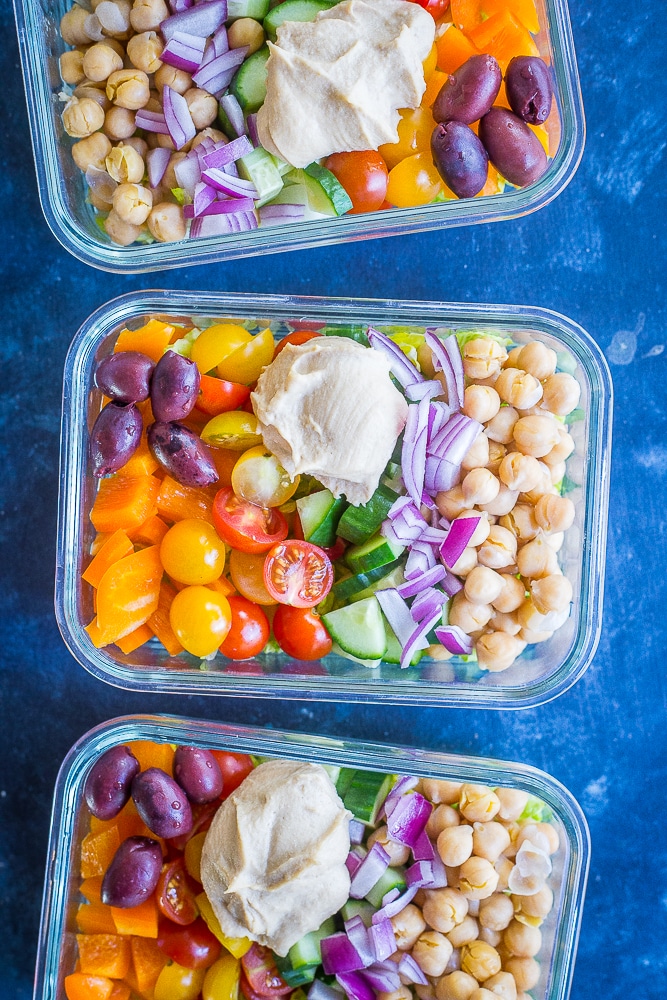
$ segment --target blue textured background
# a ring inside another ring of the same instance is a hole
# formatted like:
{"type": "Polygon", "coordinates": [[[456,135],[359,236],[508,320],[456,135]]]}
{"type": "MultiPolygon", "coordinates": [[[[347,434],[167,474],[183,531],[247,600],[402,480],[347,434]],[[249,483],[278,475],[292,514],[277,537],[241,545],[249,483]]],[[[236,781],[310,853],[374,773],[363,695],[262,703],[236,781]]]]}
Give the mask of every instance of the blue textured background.
{"type": "Polygon", "coordinates": [[[52,790],[59,763],[74,740],[96,722],[128,712],[163,711],[300,730],[422,745],[526,761],[550,772],[572,789],[588,815],[593,841],[592,864],[572,998],[663,1000],[667,986],[667,891],[665,677],[667,445],[666,254],[667,39],[664,0],[625,5],[614,0],[570,0],[588,126],[586,153],[573,183],[550,207],[521,221],[373,242],[138,277],[109,276],[85,267],[62,250],[44,224],[37,197],[11,9],[1,0],[0,222],[1,492],[0,736],[3,742],[0,781],[0,995],[7,1000],[30,997],[52,790]],[[70,338],[92,310],[116,294],[161,283],[171,287],[540,304],[570,315],[596,338],[609,359],[617,391],[604,633],[595,661],[580,684],[553,704],[517,714],[297,704],[130,695],[97,683],[71,659],[58,635],[52,611],[62,365],[70,338]]]}

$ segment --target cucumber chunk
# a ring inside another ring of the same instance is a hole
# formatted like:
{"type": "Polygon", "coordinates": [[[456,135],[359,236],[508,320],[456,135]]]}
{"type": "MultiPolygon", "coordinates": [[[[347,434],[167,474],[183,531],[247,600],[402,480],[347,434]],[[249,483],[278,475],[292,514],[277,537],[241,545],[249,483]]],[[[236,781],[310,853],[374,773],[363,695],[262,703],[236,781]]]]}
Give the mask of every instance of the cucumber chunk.
{"type": "MultiPolygon", "coordinates": [[[[402,648],[392,629],[386,624],[387,649],[383,658],[386,663],[398,664],[401,660],[402,654],[402,648]]],[[[421,661],[423,654],[423,650],[416,650],[411,659],[409,665],[414,667],[421,661]]]]}
{"type": "Polygon", "coordinates": [[[267,36],[271,41],[275,41],[278,27],[284,22],[289,21],[306,22],[314,20],[318,13],[336,4],[326,0],[287,0],[275,7],[264,17],[263,26],[267,36]]]}
{"type": "Polygon", "coordinates": [[[355,770],[345,793],[342,797],[345,807],[351,811],[354,817],[371,826],[375,824],[378,813],[388,794],[394,782],[393,776],[387,773],[362,770],[355,770]]]}
{"type": "Polygon", "coordinates": [[[403,561],[399,561],[398,564],[394,564],[393,568],[385,567],[386,575],[366,589],[361,591],[354,595],[350,600],[356,602],[375,595],[380,590],[397,587],[405,582],[403,561]]]}
{"type": "Polygon", "coordinates": [[[296,504],[305,540],[314,544],[327,547],[331,546],[335,543],[337,525],[343,512],[349,504],[342,498],[334,498],[333,494],[327,488],[298,499],[296,504]]]}
{"type": "Polygon", "coordinates": [[[277,195],[283,187],[283,181],[270,154],[260,146],[238,159],[237,164],[238,170],[241,177],[252,182],[259,193],[256,202],[256,206],[261,207],[277,195]]]}
{"type": "Polygon", "coordinates": [[[404,547],[388,540],[378,533],[374,535],[366,542],[359,546],[354,546],[345,553],[345,561],[352,571],[356,573],[361,573],[381,567],[396,561],[404,551],[404,547]]]}
{"type": "Polygon", "coordinates": [[[376,586],[386,576],[399,566],[399,561],[342,579],[335,583],[332,588],[335,598],[339,601],[345,601],[350,600],[360,593],[376,586]]]}
{"type": "Polygon", "coordinates": [[[264,19],[269,11],[270,5],[270,0],[228,0],[227,5],[227,20],[232,20],[247,17],[260,21],[264,19]]]}
{"type": "Polygon", "coordinates": [[[398,498],[398,494],[380,484],[366,505],[349,506],[341,518],[338,528],[338,535],[356,544],[362,544],[370,539],[379,529],[390,509],[398,498]]]}
{"type": "Polygon", "coordinates": [[[264,45],[245,60],[234,75],[230,85],[230,91],[237,99],[241,107],[245,113],[254,113],[261,107],[266,97],[266,64],[270,55],[268,45],[264,45]]]}
{"type": "Polygon", "coordinates": [[[404,875],[400,868],[389,867],[383,872],[378,881],[364,898],[374,906],[378,908],[382,907],[382,897],[396,887],[402,895],[406,888],[406,883],[404,875]]]}
{"type": "Polygon", "coordinates": [[[344,651],[364,660],[381,659],[386,649],[386,638],[383,619],[379,604],[374,596],[328,613],[322,616],[322,621],[332,637],[344,651]]]}
{"type": "Polygon", "coordinates": [[[372,921],[372,917],[376,910],[367,900],[360,900],[349,898],[341,909],[341,914],[344,920],[347,921],[359,915],[367,928],[371,926],[372,921]]]}
{"type": "MultiPolygon", "coordinates": [[[[316,163],[312,163],[305,168],[305,175],[310,181],[309,197],[314,210],[325,213],[328,205],[333,214],[337,216],[343,215],[353,207],[352,201],[344,188],[332,172],[316,163]]],[[[295,0],[295,2],[307,2],[307,0],[295,0]]]]}

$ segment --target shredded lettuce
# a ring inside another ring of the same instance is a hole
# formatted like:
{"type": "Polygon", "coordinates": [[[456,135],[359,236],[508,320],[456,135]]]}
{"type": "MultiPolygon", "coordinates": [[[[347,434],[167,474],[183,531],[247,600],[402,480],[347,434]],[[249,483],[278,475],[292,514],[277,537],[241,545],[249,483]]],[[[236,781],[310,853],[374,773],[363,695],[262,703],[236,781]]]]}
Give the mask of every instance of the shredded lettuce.
{"type": "Polygon", "coordinates": [[[455,333],[460,347],[461,348],[470,341],[484,337],[492,339],[504,347],[509,347],[514,345],[513,339],[498,331],[485,329],[477,330],[460,330],[455,333]]]}
{"type": "MultiPolygon", "coordinates": [[[[388,337],[401,348],[402,352],[408,357],[410,361],[418,367],[417,355],[417,351],[424,341],[424,334],[415,332],[411,330],[399,328],[397,332],[387,333],[388,337]]],[[[387,332],[386,329],[382,332],[387,332]]]]}
{"type": "Polygon", "coordinates": [[[553,813],[550,807],[537,797],[530,796],[518,821],[549,822],[553,819],[553,813]]]}
{"type": "Polygon", "coordinates": [[[187,358],[191,358],[191,352],[193,343],[200,335],[202,331],[196,327],[168,346],[170,350],[187,358]]]}
{"type": "Polygon", "coordinates": [[[171,189],[171,193],[177,201],[179,205],[183,206],[191,202],[191,199],[187,193],[184,189],[179,187],[174,187],[176,188],[171,189]]]}

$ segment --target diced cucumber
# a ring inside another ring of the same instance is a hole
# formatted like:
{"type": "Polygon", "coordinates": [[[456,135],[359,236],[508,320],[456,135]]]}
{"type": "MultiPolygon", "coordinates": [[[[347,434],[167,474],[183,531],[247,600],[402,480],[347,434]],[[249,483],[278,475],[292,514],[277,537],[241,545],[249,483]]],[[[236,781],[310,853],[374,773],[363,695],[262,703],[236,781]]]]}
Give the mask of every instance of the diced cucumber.
{"type": "Polygon", "coordinates": [[[380,666],[382,662],[382,657],[365,658],[361,658],[350,653],[344,650],[335,642],[333,642],[332,649],[332,653],[342,657],[369,669],[374,669],[380,666]]]}
{"type": "Polygon", "coordinates": [[[261,21],[265,18],[269,11],[270,4],[270,0],[228,0],[227,5],[227,20],[231,20],[246,17],[261,21]]]}
{"type": "Polygon", "coordinates": [[[366,505],[349,506],[341,518],[338,527],[338,535],[356,544],[361,544],[369,540],[378,530],[387,516],[388,512],[398,498],[398,494],[384,486],[380,484],[366,505]]]}
{"type": "Polygon", "coordinates": [[[371,597],[364,600],[328,613],[322,616],[322,621],[332,637],[344,651],[362,659],[373,659],[382,658],[386,649],[386,640],[383,617],[376,597],[371,597]]]}
{"type": "Polygon", "coordinates": [[[310,965],[319,965],[322,960],[320,943],[322,939],[331,935],[336,931],[334,918],[328,918],[318,930],[308,933],[289,949],[288,956],[294,969],[310,965]]]}
{"type": "MultiPolygon", "coordinates": [[[[402,648],[399,642],[390,626],[386,625],[387,650],[384,655],[383,660],[387,663],[397,664],[401,662],[402,648]]],[[[413,655],[410,661],[410,666],[414,666],[418,664],[422,658],[423,654],[423,650],[416,650],[413,655]]]]}
{"type": "Polygon", "coordinates": [[[283,187],[283,180],[276,167],[272,156],[260,146],[238,159],[237,164],[240,176],[252,182],[257,190],[259,196],[256,200],[256,206],[261,207],[277,195],[283,187]]]}
{"type": "Polygon", "coordinates": [[[351,811],[354,817],[369,825],[374,825],[377,819],[377,815],[393,784],[393,776],[385,773],[363,770],[355,770],[345,794],[341,796],[345,807],[351,811]]]}
{"type": "Polygon", "coordinates": [[[321,767],[326,771],[330,778],[333,784],[336,785],[340,772],[341,768],[339,766],[333,765],[322,764],[321,767]]]}
{"type": "Polygon", "coordinates": [[[343,798],[350,786],[356,772],[354,768],[341,767],[339,775],[336,784],[336,789],[340,797],[343,798]]]}
{"type": "Polygon", "coordinates": [[[382,900],[384,896],[393,889],[397,888],[402,895],[406,888],[406,882],[403,872],[400,868],[388,867],[382,874],[377,882],[367,894],[365,898],[370,903],[379,909],[382,905],[382,900]]]}
{"type": "Polygon", "coordinates": [[[335,541],[338,522],[342,514],[348,505],[344,498],[335,498],[327,488],[296,500],[296,504],[305,540],[317,545],[328,547],[333,545],[335,541]]]}
{"type": "Polygon", "coordinates": [[[350,548],[345,555],[345,561],[352,571],[356,573],[363,573],[396,561],[403,552],[404,547],[388,540],[378,533],[374,535],[366,542],[361,545],[350,548]]]}
{"type": "Polygon", "coordinates": [[[399,566],[398,560],[391,564],[381,566],[364,573],[360,573],[340,580],[334,584],[332,590],[336,599],[340,601],[348,601],[364,591],[374,588],[379,584],[382,579],[399,566]]]}
{"type": "Polygon", "coordinates": [[[235,74],[230,85],[230,91],[237,99],[242,109],[247,113],[256,112],[264,102],[266,95],[266,65],[270,53],[267,45],[263,45],[260,49],[255,52],[244,61],[235,74]]]}
{"type": "Polygon", "coordinates": [[[297,987],[312,983],[319,967],[321,963],[307,966],[303,966],[297,969],[292,968],[287,957],[283,957],[275,955],[276,966],[282,978],[289,987],[297,987]]]}
{"type": "MultiPolygon", "coordinates": [[[[312,163],[304,169],[312,209],[327,214],[339,216],[344,214],[352,208],[352,202],[344,187],[340,183],[332,172],[316,163],[312,163]]],[[[309,2],[309,0],[294,0],[294,2],[309,2]]],[[[285,4],[283,4],[278,10],[284,8],[285,4]]]]}
{"type": "Polygon", "coordinates": [[[274,8],[264,17],[263,26],[267,36],[271,41],[275,41],[278,27],[284,22],[289,21],[306,22],[314,20],[318,13],[336,4],[327,0],[285,0],[285,2],[274,8]]]}
{"type": "Polygon", "coordinates": [[[344,920],[347,921],[357,916],[360,916],[365,926],[371,927],[372,917],[376,910],[367,900],[360,900],[349,898],[343,905],[341,909],[341,914],[344,920]]]}
{"type": "Polygon", "coordinates": [[[272,158],[277,169],[280,175],[283,177],[287,174],[293,170],[293,167],[288,163],[278,156],[274,154],[269,154],[272,158]]]}
{"type": "Polygon", "coordinates": [[[376,594],[378,590],[398,587],[405,582],[404,571],[404,565],[401,561],[376,583],[354,595],[350,600],[356,602],[360,600],[364,600],[376,594]]]}

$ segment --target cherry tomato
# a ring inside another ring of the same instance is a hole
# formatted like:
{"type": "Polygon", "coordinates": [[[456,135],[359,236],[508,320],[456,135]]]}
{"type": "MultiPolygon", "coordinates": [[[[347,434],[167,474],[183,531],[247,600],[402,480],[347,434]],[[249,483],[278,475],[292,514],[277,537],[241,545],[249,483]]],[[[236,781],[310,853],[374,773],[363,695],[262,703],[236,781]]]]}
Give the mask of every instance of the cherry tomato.
{"type": "Polygon", "coordinates": [[[272,361],[274,352],[274,339],[271,330],[267,327],[244,343],[218,363],[217,372],[220,377],[247,385],[255,382],[265,367],[272,361]]]}
{"type": "Polygon", "coordinates": [[[254,504],[264,507],[279,507],[291,498],[298,488],[300,480],[299,475],[292,479],[275,456],[261,444],[245,451],[237,460],[232,473],[232,486],[236,495],[254,504]]]}
{"type": "Polygon", "coordinates": [[[159,975],[154,988],[154,1000],[197,1000],[201,992],[205,976],[205,970],[186,968],[174,962],[164,966],[159,975]]]}
{"type": "Polygon", "coordinates": [[[249,387],[241,384],[206,375],[201,375],[199,393],[195,406],[199,410],[211,416],[215,416],[223,412],[234,410],[243,405],[249,397],[250,391],[249,387]]]}
{"type": "Polygon", "coordinates": [[[243,975],[248,985],[255,995],[262,998],[270,998],[283,996],[291,992],[293,988],[286,984],[278,972],[272,952],[267,948],[254,943],[241,959],[243,975]]]}
{"type": "Polygon", "coordinates": [[[322,547],[323,551],[327,554],[332,563],[341,558],[347,547],[347,543],[344,539],[337,537],[333,545],[329,547],[322,547]]]}
{"type": "Polygon", "coordinates": [[[228,598],[232,614],[232,623],[231,628],[225,640],[220,647],[220,651],[228,658],[242,660],[257,655],[264,647],[269,639],[270,631],[268,620],[261,607],[242,596],[232,595],[228,598]]]}
{"type": "Polygon", "coordinates": [[[229,564],[230,573],[233,584],[240,594],[252,602],[264,606],[271,606],[277,604],[276,600],[267,590],[264,583],[264,574],[265,553],[247,553],[235,549],[230,553],[229,564]]]}
{"type": "Polygon", "coordinates": [[[240,452],[262,443],[262,436],[258,429],[258,421],[254,414],[239,410],[234,410],[217,415],[207,422],[201,433],[201,438],[205,443],[218,448],[240,452]]]}
{"type": "Polygon", "coordinates": [[[450,0],[412,0],[416,2],[431,14],[435,20],[440,19],[450,6],[450,0]]]}
{"type": "Polygon", "coordinates": [[[198,910],[195,900],[195,894],[191,888],[184,864],[183,858],[180,856],[163,867],[156,888],[156,898],[158,907],[162,914],[175,924],[184,926],[193,923],[198,915],[198,910]]]}
{"type": "Polygon", "coordinates": [[[214,369],[230,355],[253,339],[250,333],[244,328],[235,324],[222,324],[213,324],[204,330],[193,343],[191,353],[191,358],[199,368],[202,375],[214,369]]]}
{"type": "Polygon", "coordinates": [[[201,519],[187,518],[177,522],[167,531],[160,545],[160,559],[167,574],[175,581],[190,585],[211,583],[219,578],[225,566],[225,546],[210,523],[201,519]]]}
{"type": "Polygon", "coordinates": [[[202,1000],[233,1000],[238,997],[240,973],[241,969],[240,961],[224,951],[218,961],[207,970],[202,990],[202,1000]]]}
{"type": "Polygon", "coordinates": [[[406,158],[393,167],[389,174],[389,181],[387,191],[387,200],[396,207],[410,207],[431,203],[444,188],[443,182],[434,165],[430,151],[415,154],[406,158]]]}
{"type": "Polygon", "coordinates": [[[274,356],[274,360],[286,345],[291,344],[297,346],[301,345],[316,337],[322,336],[313,330],[301,330],[290,333],[279,341],[275,347],[274,356]]]}
{"type": "Polygon", "coordinates": [[[212,965],[218,958],[222,947],[219,941],[211,932],[202,918],[198,917],[194,922],[185,927],[181,927],[168,920],[163,919],[159,921],[157,943],[162,952],[175,962],[188,969],[205,969],[212,965]]]}
{"type": "Polygon", "coordinates": [[[196,803],[191,803],[193,818],[192,826],[187,834],[169,839],[168,847],[173,848],[180,852],[186,850],[187,846],[194,837],[201,831],[207,831],[215,814],[219,805],[219,800],[202,804],[196,803]]]}
{"type": "Polygon", "coordinates": [[[170,607],[169,618],[171,626],[179,641],[185,650],[195,656],[204,657],[216,652],[231,627],[231,611],[227,598],[221,594],[213,591],[205,586],[187,586],[175,596],[170,607]]]}
{"type": "Polygon", "coordinates": [[[234,791],[254,768],[253,760],[249,755],[227,751],[211,750],[219,765],[223,775],[223,799],[234,791]]]}
{"type": "Polygon", "coordinates": [[[317,604],[328,594],[333,582],[333,569],[329,557],[318,546],[296,539],[291,539],[274,545],[267,554],[264,566],[264,583],[268,592],[280,603],[300,608],[312,607],[317,604]]]}
{"type": "Polygon", "coordinates": [[[385,200],[387,190],[388,176],[387,167],[381,155],[374,150],[335,153],[328,157],[325,164],[326,168],[334,174],[349,196],[353,205],[350,214],[374,211],[378,210],[385,200]]]}
{"type": "Polygon", "coordinates": [[[216,529],[221,538],[234,548],[243,552],[255,554],[265,552],[278,542],[286,538],[288,533],[287,521],[280,512],[272,508],[265,508],[236,497],[232,489],[228,487],[217,492],[213,505],[213,518],[216,529]]]}
{"type": "Polygon", "coordinates": [[[415,109],[407,109],[400,112],[400,119],[398,125],[398,142],[381,145],[380,151],[390,171],[405,158],[420,152],[429,152],[431,137],[436,124],[432,116],[430,108],[422,106],[415,109]]]}
{"type": "Polygon", "coordinates": [[[274,637],[283,651],[293,658],[300,660],[318,660],[332,651],[332,641],[319,616],[311,608],[301,608],[280,604],[276,610],[273,622],[274,637]]]}

